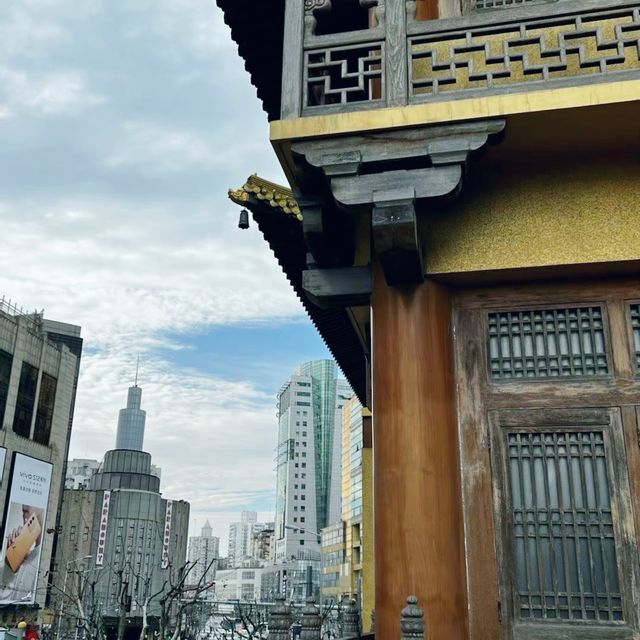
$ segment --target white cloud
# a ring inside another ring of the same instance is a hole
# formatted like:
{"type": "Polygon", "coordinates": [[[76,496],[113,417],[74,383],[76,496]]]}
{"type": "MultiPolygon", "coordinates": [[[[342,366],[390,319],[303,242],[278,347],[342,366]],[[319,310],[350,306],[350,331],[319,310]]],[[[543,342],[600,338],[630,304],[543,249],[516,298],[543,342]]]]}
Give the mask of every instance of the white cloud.
{"type": "Polygon", "coordinates": [[[0,109],[5,113],[5,117],[16,116],[23,112],[35,115],[74,115],[104,102],[105,97],[92,92],[83,74],[77,71],[63,71],[40,75],[12,69],[0,66],[0,109]]]}
{"type": "Polygon", "coordinates": [[[137,122],[128,122],[122,126],[122,138],[116,142],[114,152],[106,158],[106,164],[111,167],[128,166],[136,166],[154,172],[182,172],[189,171],[196,167],[212,169],[225,163],[224,154],[216,154],[204,139],[193,133],[161,126],[153,123],[137,122]]]}
{"type": "Polygon", "coordinates": [[[48,317],[81,325],[85,342],[71,455],[100,457],[114,442],[118,410],[123,406],[138,352],[143,358],[144,407],[148,411],[147,446],[162,469],[164,495],[190,500],[194,513],[224,520],[232,512],[256,503],[272,509],[274,487],[273,454],[277,427],[273,400],[256,372],[226,374],[234,362],[217,367],[218,375],[175,365],[189,360],[181,336],[218,326],[302,319],[303,310],[255,226],[247,233],[236,229],[238,209],[226,199],[226,191],[256,171],[273,180],[284,180],[269,145],[266,120],[213,0],[82,0],[14,0],[0,4],[0,124],[3,133],[0,208],[2,247],[0,254],[0,290],[26,308],[44,308],[48,317]]]}
{"type": "Polygon", "coordinates": [[[62,25],[45,17],[43,13],[44,3],[25,2],[21,3],[15,2],[7,2],[0,9],[0,59],[6,60],[12,56],[18,55],[37,59],[53,46],[64,41],[67,35],[62,25]]]}
{"type": "Polygon", "coordinates": [[[0,203],[4,231],[3,250],[0,254],[0,274],[12,274],[11,278],[0,277],[0,284],[16,297],[21,297],[23,306],[44,306],[49,315],[81,324],[94,346],[146,341],[163,332],[173,332],[211,325],[253,321],[302,315],[302,309],[269,250],[255,228],[249,233],[238,231],[234,206],[229,204],[226,212],[189,211],[183,216],[169,206],[144,206],[117,201],[65,202],[47,207],[30,203],[0,203]],[[22,256],[20,268],[16,269],[16,255],[22,256]],[[74,219],[74,224],[69,224],[69,211],[74,219]],[[66,223],[62,228],[58,222],[61,217],[66,223]]]}
{"type": "Polygon", "coordinates": [[[114,445],[118,409],[125,405],[126,389],[132,382],[136,355],[142,354],[143,404],[148,413],[146,447],[163,470],[163,491],[168,497],[188,499],[195,510],[232,509],[262,501],[271,504],[274,489],[273,452],[277,432],[273,397],[248,382],[233,382],[195,370],[179,368],[155,355],[158,349],[182,350],[184,346],[174,334],[207,326],[303,315],[300,306],[256,229],[250,235],[235,228],[235,216],[209,216],[206,233],[164,208],[131,210],[126,202],[105,202],[66,202],[50,207],[0,205],[5,233],[0,260],[0,290],[27,308],[44,308],[47,317],[82,325],[85,344],[71,452],[74,457],[99,456],[114,445]]]}
{"type": "MultiPolygon", "coordinates": [[[[222,14],[215,5],[215,0],[153,0],[153,10],[149,20],[144,23],[137,21],[129,27],[127,34],[129,38],[138,38],[147,33],[151,33],[172,45],[163,50],[163,55],[176,61],[188,56],[214,63],[223,61],[215,58],[226,51],[233,55],[235,47],[228,35],[228,30],[222,19],[222,14]]],[[[149,0],[140,0],[137,5],[131,5],[128,9],[133,12],[149,11],[149,0]]],[[[224,72],[225,64],[218,64],[215,72],[224,72]]]]}

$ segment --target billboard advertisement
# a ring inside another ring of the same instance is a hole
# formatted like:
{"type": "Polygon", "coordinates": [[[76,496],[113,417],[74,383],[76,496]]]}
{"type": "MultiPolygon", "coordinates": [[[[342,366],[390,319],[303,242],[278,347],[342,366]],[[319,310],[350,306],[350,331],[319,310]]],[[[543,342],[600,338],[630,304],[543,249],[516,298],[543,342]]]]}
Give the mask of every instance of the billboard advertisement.
{"type": "Polygon", "coordinates": [[[9,493],[6,506],[0,555],[0,605],[19,604],[33,604],[35,599],[52,475],[53,464],[15,452],[10,477],[9,493]]]}
{"type": "Polygon", "coordinates": [[[7,450],[6,448],[2,447],[0,447],[0,487],[2,487],[4,469],[5,465],[7,450]]]}

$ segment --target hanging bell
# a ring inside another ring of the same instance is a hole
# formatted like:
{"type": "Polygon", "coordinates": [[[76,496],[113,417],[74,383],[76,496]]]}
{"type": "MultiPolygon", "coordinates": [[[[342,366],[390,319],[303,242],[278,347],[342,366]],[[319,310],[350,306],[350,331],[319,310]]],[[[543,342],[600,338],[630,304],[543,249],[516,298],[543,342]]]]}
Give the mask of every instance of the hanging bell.
{"type": "Polygon", "coordinates": [[[249,214],[247,210],[246,209],[242,209],[240,213],[239,218],[238,226],[239,228],[244,230],[249,228],[249,214]]]}

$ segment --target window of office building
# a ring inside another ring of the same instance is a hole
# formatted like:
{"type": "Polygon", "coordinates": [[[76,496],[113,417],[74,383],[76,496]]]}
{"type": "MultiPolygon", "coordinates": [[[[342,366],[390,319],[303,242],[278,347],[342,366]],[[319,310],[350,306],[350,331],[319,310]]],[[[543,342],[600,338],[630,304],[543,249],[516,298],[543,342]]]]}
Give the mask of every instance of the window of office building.
{"type": "Polygon", "coordinates": [[[0,427],[2,429],[7,399],[13,359],[12,355],[0,349],[0,427]]]}
{"type": "Polygon", "coordinates": [[[39,398],[36,416],[34,435],[34,441],[48,446],[50,438],[54,409],[57,385],[57,379],[47,374],[43,373],[40,388],[39,398]]]}
{"type": "Polygon", "coordinates": [[[12,431],[26,438],[30,437],[31,425],[36,395],[38,375],[38,369],[23,361],[21,372],[12,431]]]}

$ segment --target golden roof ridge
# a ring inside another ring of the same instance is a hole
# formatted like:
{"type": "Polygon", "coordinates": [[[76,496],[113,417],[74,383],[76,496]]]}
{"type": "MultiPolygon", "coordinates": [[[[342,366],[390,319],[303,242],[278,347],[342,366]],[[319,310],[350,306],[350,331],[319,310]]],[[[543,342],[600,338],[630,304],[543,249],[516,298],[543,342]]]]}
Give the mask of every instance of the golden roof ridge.
{"type": "Polygon", "coordinates": [[[228,196],[232,201],[241,206],[245,205],[251,197],[264,201],[274,208],[279,209],[285,214],[292,215],[299,220],[303,218],[301,210],[294,197],[292,192],[289,188],[267,180],[258,176],[257,174],[252,174],[241,188],[235,190],[229,189],[228,196]]]}

